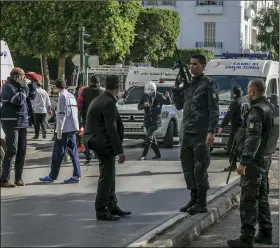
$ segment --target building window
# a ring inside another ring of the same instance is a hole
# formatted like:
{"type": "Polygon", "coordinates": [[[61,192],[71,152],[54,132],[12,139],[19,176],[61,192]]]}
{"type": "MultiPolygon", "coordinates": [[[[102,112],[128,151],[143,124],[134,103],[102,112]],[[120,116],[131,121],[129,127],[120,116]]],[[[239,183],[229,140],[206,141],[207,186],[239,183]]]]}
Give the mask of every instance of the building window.
{"type": "Polygon", "coordinates": [[[205,47],[215,47],[216,39],[216,24],[214,23],[204,23],[204,39],[205,47]]]}

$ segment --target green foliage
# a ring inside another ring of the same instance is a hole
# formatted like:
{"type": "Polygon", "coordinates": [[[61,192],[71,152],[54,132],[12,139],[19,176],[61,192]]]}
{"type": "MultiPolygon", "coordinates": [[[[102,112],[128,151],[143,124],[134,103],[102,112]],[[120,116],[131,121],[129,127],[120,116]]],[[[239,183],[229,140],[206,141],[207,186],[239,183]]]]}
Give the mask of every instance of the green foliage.
{"type": "Polygon", "coordinates": [[[78,52],[78,27],[81,25],[85,26],[87,33],[91,35],[91,50],[98,54],[102,59],[106,59],[112,56],[124,56],[128,51],[134,40],[134,29],[137,18],[141,8],[141,3],[138,1],[120,3],[116,1],[37,1],[25,2],[13,2],[5,3],[1,9],[1,20],[2,34],[5,39],[13,50],[25,55],[38,56],[41,54],[45,54],[49,56],[57,57],[62,53],[72,54],[78,52]]]}
{"type": "Polygon", "coordinates": [[[266,32],[265,27],[268,16],[271,16],[271,19],[274,25],[274,29],[271,35],[272,35],[272,48],[274,52],[276,57],[278,57],[279,51],[279,4],[278,7],[275,7],[266,9],[262,9],[259,11],[255,20],[255,24],[257,28],[258,32],[257,37],[257,41],[261,43],[260,48],[263,51],[267,52],[269,49],[270,39],[270,35],[266,32]]]}
{"type": "Polygon", "coordinates": [[[136,35],[134,43],[131,49],[131,54],[130,59],[134,61],[151,61],[156,62],[161,60],[168,56],[172,56],[174,52],[174,45],[178,37],[180,29],[180,21],[179,14],[175,11],[170,10],[166,9],[154,8],[146,8],[141,11],[136,24],[135,31],[135,35],[136,35]]]}
{"type": "MultiPolygon", "coordinates": [[[[215,59],[215,55],[212,51],[203,49],[178,49],[179,51],[180,56],[182,60],[185,64],[188,64],[190,60],[192,55],[198,54],[202,54],[206,57],[207,61],[208,62],[213,59],[215,59]]],[[[162,68],[171,68],[178,59],[176,52],[175,54],[174,52],[173,56],[168,57],[161,61],[159,61],[158,66],[162,68]]]]}

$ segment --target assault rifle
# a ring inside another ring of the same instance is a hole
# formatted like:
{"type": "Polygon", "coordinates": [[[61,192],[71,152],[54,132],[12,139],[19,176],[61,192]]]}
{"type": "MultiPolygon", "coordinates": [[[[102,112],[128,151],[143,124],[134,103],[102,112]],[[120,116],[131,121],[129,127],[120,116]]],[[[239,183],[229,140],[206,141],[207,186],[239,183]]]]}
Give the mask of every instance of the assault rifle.
{"type": "Polygon", "coordinates": [[[186,64],[185,65],[181,59],[178,49],[176,44],[175,43],[175,48],[178,59],[178,61],[174,63],[174,67],[173,65],[172,70],[175,70],[179,68],[179,72],[176,79],[175,83],[179,84],[178,83],[179,79],[179,76],[183,79],[184,83],[188,83],[191,79],[191,74],[186,64]]]}
{"type": "Polygon", "coordinates": [[[238,151],[237,153],[236,135],[235,137],[231,148],[232,149],[228,152],[230,152],[230,156],[231,160],[230,161],[230,165],[229,172],[227,177],[226,184],[228,184],[230,178],[231,172],[234,166],[236,166],[237,158],[238,151]]]}

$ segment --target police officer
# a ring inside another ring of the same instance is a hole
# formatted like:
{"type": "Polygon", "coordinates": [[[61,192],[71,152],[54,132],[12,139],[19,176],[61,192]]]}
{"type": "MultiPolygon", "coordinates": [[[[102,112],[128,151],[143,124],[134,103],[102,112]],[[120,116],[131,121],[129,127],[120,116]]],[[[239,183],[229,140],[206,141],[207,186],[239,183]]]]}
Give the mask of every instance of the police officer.
{"type": "MultiPolygon", "coordinates": [[[[232,157],[230,151],[231,153],[231,149],[234,139],[235,135],[238,129],[242,125],[241,108],[242,103],[244,103],[244,100],[242,96],[241,88],[237,86],[234,86],[232,90],[234,100],[232,101],[224,118],[221,124],[221,126],[218,130],[218,133],[221,134],[226,126],[231,122],[231,130],[229,136],[227,147],[229,155],[229,161],[231,164],[232,157]]],[[[225,171],[229,171],[231,167],[234,172],[237,169],[236,164],[233,166],[228,166],[228,167],[223,170],[225,171]]]]}
{"type": "Polygon", "coordinates": [[[122,216],[130,215],[131,211],[124,211],[119,208],[117,204],[117,198],[115,192],[115,156],[119,156],[118,163],[125,163],[125,158],[124,151],[122,146],[124,134],[124,128],[118,111],[116,105],[116,97],[118,93],[120,85],[119,80],[117,76],[106,76],[106,91],[98,96],[91,102],[88,110],[84,136],[83,138],[85,146],[92,150],[94,150],[99,160],[99,169],[100,173],[95,204],[97,220],[104,221],[116,221],[122,216]]]}
{"type": "Polygon", "coordinates": [[[20,68],[16,67],[12,69],[7,80],[2,89],[1,96],[2,105],[1,110],[1,123],[6,139],[6,151],[3,162],[3,169],[1,177],[1,187],[8,187],[23,186],[25,185],[22,179],[23,169],[25,160],[27,141],[27,129],[29,126],[29,120],[28,116],[29,106],[28,102],[34,99],[36,95],[36,89],[34,84],[27,85],[24,71],[20,68]],[[10,180],[10,174],[14,157],[15,157],[15,180],[13,184],[10,180]]]}
{"type": "MultiPolygon", "coordinates": [[[[100,88],[100,82],[99,78],[95,75],[93,75],[90,79],[90,85],[82,90],[80,90],[77,99],[79,111],[79,118],[80,126],[85,126],[86,124],[86,118],[88,109],[91,102],[94,99],[100,94],[104,92],[104,90],[100,88]]],[[[90,150],[86,149],[85,152],[86,160],[85,164],[86,164],[90,163],[91,159],[91,155],[90,150]]]]}
{"type": "Polygon", "coordinates": [[[183,108],[183,129],[184,131],[180,157],[185,180],[188,188],[191,192],[191,199],[189,203],[180,209],[181,212],[189,212],[190,214],[203,213],[208,212],[206,203],[207,193],[210,187],[209,185],[208,178],[207,169],[210,163],[210,155],[209,146],[212,146],[214,142],[214,138],[219,118],[219,113],[218,96],[215,87],[215,82],[203,75],[203,72],[206,65],[206,59],[204,55],[198,54],[192,56],[189,67],[190,67],[190,71],[193,76],[191,81],[189,83],[185,82],[183,87],[179,87],[179,84],[175,84],[174,93],[174,97],[175,105],[178,110],[183,108]]]}
{"type": "Polygon", "coordinates": [[[57,135],[54,144],[52,158],[51,167],[51,171],[49,176],[39,178],[40,181],[45,182],[53,182],[57,179],[63,159],[67,151],[70,156],[74,167],[73,176],[63,182],[66,183],[79,183],[81,175],[79,158],[78,153],[76,141],[76,134],[79,128],[77,103],[74,95],[67,91],[65,82],[61,79],[57,79],[55,82],[55,86],[59,96],[57,107],[56,128],[57,135]]]}
{"type": "Polygon", "coordinates": [[[276,149],[279,136],[279,114],[271,103],[268,102],[265,96],[265,84],[262,79],[253,79],[248,86],[248,97],[250,101],[251,107],[245,117],[246,121],[245,130],[244,141],[238,145],[241,151],[241,157],[240,164],[237,169],[237,173],[241,176],[241,195],[240,200],[241,234],[239,239],[226,241],[230,247],[253,247],[253,243],[272,244],[272,231],[271,214],[269,206],[268,196],[269,190],[268,175],[271,164],[271,158],[276,149]],[[259,232],[255,238],[255,227],[258,221],[259,232]]]}
{"type": "Polygon", "coordinates": [[[156,138],[154,134],[155,132],[161,124],[161,113],[163,104],[167,105],[171,105],[171,100],[168,92],[165,93],[164,97],[162,93],[157,92],[156,84],[153,82],[148,82],[144,88],[144,94],[140,101],[138,105],[138,110],[144,110],[144,125],[146,129],[147,134],[146,135],[146,139],[144,149],[142,155],[138,160],[145,160],[149,150],[151,146],[154,151],[155,155],[153,158],[154,159],[162,158],[161,157],[160,151],[158,147],[156,138]]]}

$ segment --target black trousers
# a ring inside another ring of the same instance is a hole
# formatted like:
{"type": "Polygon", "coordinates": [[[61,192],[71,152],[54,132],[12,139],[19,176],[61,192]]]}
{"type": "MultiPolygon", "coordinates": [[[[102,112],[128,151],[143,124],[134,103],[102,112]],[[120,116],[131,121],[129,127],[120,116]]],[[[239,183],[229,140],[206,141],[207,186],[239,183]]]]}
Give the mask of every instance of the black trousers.
{"type": "Polygon", "coordinates": [[[98,182],[97,194],[96,197],[95,206],[96,212],[102,212],[106,210],[106,207],[113,207],[117,204],[117,200],[115,192],[115,156],[109,154],[105,155],[97,154],[99,162],[99,170],[100,174],[98,182]]]}
{"type": "Polygon", "coordinates": [[[47,131],[46,118],[46,114],[44,113],[34,113],[34,117],[35,125],[34,123],[35,132],[35,136],[39,136],[40,128],[40,126],[42,130],[42,134],[45,135],[46,135],[47,131]]]}
{"type": "Polygon", "coordinates": [[[15,128],[3,128],[3,130],[6,136],[6,143],[7,149],[4,157],[3,164],[3,169],[1,177],[1,181],[5,182],[9,180],[10,180],[10,176],[12,165],[12,163],[15,156],[15,181],[21,180],[22,178],[23,170],[25,159],[27,144],[27,129],[25,128],[13,129],[15,128]]]}

